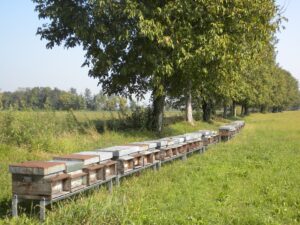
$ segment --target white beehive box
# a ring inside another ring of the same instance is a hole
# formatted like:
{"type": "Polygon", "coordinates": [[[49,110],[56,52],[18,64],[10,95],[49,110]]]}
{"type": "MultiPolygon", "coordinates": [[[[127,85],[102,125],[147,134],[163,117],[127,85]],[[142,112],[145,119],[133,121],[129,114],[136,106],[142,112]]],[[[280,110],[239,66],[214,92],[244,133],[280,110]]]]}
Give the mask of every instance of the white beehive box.
{"type": "Polygon", "coordinates": [[[105,152],[112,152],[113,156],[118,158],[124,156],[135,153],[139,152],[139,149],[141,149],[137,146],[112,146],[114,147],[105,148],[98,151],[105,152]]]}
{"type": "Polygon", "coordinates": [[[83,163],[85,166],[97,163],[99,163],[99,156],[97,155],[88,155],[72,154],[68,154],[70,155],[58,156],[54,157],[55,160],[75,161],[83,162],[83,163]]]}
{"type": "Polygon", "coordinates": [[[99,156],[99,162],[109,160],[113,158],[113,153],[111,152],[106,152],[100,151],[94,150],[96,151],[84,151],[76,153],[74,154],[87,155],[95,155],[99,156]]]}

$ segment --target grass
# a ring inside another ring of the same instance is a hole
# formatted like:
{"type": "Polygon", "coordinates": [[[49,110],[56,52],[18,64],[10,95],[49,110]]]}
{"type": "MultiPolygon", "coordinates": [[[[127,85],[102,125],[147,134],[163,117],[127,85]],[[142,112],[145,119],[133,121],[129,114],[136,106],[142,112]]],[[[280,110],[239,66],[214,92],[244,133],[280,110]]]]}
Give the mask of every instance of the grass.
{"type": "MultiPolygon", "coordinates": [[[[194,155],[185,162],[179,161],[163,166],[159,172],[147,171],[140,176],[135,176],[122,180],[121,187],[115,189],[111,196],[104,187],[89,194],[55,204],[48,213],[46,223],[51,224],[250,224],[300,224],[300,172],[300,112],[286,112],[278,114],[254,114],[246,119],[246,127],[238,136],[231,141],[213,147],[203,155],[194,155]]],[[[154,134],[147,132],[114,132],[108,131],[102,134],[95,133],[93,139],[87,134],[79,134],[75,139],[71,133],[58,140],[64,152],[77,151],[84,147],[99,147],[108,143],[113,144],[123,143],[138,140],[155,138],[154,134]],[[76,145],[72,142],[77,139],[76,145]]],[[[0,158],[2,174],[0,176],[0,194],[1,208],[8,210],[11,196],[10,191],[10,179],[6,169],[9,162],[33,159],[48,159],[53,153],[61,152],[61,147],[49,152],[38,150],[30,152],[25,147],[13,146],[8,147],[0,146],[0,158]]],[[[222,121],[212,124],[197,122],[194,128],[183,122],[170,125],[165,131],[164,135],[172,135],[202,128],[216,128],[222,121]]],[[[0,223],[21,224],[39,224],[37,218],[23,214],[17,219],[11,219],[6,212],[0,211],[2,216],[0,223]]]]}

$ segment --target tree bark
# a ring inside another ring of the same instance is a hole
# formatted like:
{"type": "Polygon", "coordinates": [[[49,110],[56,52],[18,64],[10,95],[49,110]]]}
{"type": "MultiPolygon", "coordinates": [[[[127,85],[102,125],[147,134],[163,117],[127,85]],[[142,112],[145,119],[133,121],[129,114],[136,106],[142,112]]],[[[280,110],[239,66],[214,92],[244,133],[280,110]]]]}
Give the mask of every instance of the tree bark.
{"type": "Polygon", "coordinates": [[[232,117],[236,117],[236,103],[237,102],[233,101],[231,109],[231,115],[232,117]]]}
{"type": "Polygon", "coordinates": [[[193,114],[192,106],[192,102],[191,85],[192,85],[191,81],[189,81],[188,88],[186,95],[186,121],[193,125],[194,125],[193,114]]]}
{"type": "Polygon", "coordinates": [[[227,115],[228,109],[227,105],[224,105],[223,110],[223,118],[227,118],[227,115]]]}
{"type": "Polygon", "coordinates": [[[209,102],[203,101],[202,105],[203,115],[203,121],[208,122],[211,120],[211,116],[212,110],[211,104],[209,102]]]}
{"type": "Polygon", "coordinates": [[[241,114],[239,115],[244,116],[245,114],[245,109],[244,104],[242,104],[241,109],[241,114]]]}
{"type": "Polygon", "coordinates": [[[247,104],[245,104],[244,107],[244,115],[247,115],[245,116],[249,115],[249,108],[247,104]]]}
{"type": "Polygon", "coordinates": [[[158,132],[159,133],[161,133],[163,129],[164,110],[165,96],[166,95],[156,95],[155,90],[153,92],[153,104],[152,125],[152,129],[158,132]]]}

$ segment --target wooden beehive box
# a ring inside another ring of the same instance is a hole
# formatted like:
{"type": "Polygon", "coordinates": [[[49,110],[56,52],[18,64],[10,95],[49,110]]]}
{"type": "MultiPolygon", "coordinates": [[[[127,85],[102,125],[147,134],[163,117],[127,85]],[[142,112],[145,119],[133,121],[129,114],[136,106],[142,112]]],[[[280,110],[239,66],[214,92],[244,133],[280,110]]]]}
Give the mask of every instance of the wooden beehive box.
{"type": "Polygon", "coordinates": [[[227,125],[219,127],[219,134],[222,140],[230,138],[233,136],[234,136],[235,132],[236,132],[236,128],[230,125],[227,125]]]}
{"type": "Polygon", "coordinates": [[[155,159],[155,156],[153,151],[145,151],[144,153],[143,151],[144,166],[146,166],[154,163],[155,159]]]}
{"type": "Polygon", "coordinates": [[[65,184],[65,189],[71,192],[74,192],[81,189],[85,188],[88,184],[88,173],[81,171],[83,170],[80,170],[76,171],[68,173],[69,177],[65,184]]]}
{"type": "Polygon", "coordinates": [[[94,184],[95,183],[100,182],[105,180],[105,165],[103,164],[94,164],[92,165],[87,167],[83,169],[83,173],[84,171],[87,175],[87,184],[90,185],[94,184]]]}
{"type": "Polygon", "coordinates": [[[134,168],[134,158],[132,156],[126,155],[128,156],[123,156],[118,158],[117,161],[118,162],[117,165],[117,170],[119,174],[125,174],[133,170],[134,168]]]}
{"type": "Polygon", "coordinates": [[[130,155],[134,158],[134,169],[136,169],[140,168],[144,166],[144,162],[143,155],[144,154],[138,153],[130,155]]]}
{"type": "Polygon", "coordinates": [[[162,147],[164,148],[160,148],[160,159],[163,161],[168,159],[172,157],[173,155],[172,148],[168,147],[162,147]]]}
{"type": "Polygon", "coordinates": [[[65,169],[65,164],[60,162],[51,162],[33,161],[28,162],[9,165],[9,170],[12,174],[12,193],[26,198],[38,199],[44,197],[48,199],[51,199],[64,194],[68,192],[65,190],[64,185],[65,181],[68,179],[68,175],[63,173],[65,169]]]}
{"type": "Polygon", "coordinates": [[[185,154],[187,151],[187,144],[185,143],[181,143],[183,144],[180,144],[178,148],[178,152],[181,154],[185,154]]]}
{"type": "Polygon", "coordinates": [[[66,166],[66,170],[65,171],[69,176],[64,185],[64,189],[70,192],[73,192],[87,186],[89,182],[93,183],[94,171],[92,170],[91,169],[90,174],[86,169],[91,166],[96,164],[84,165],[84,160],[75,160],[73,161],[69,159],[64,160],[62,159],[54,159],[53,162],[64,162],[66,166]],[[91,179],[88,178],[91,177],[91,179]]]}
{"type": "Polygon", "coordinates": [[[152,152],[154,156],[154,163],[160,161],[161,159],[161,151],[157,149],[150,152],[152,152]]]}
{"type": "Polygon", "coordinates": [[[191,140],[187,141],[187,152],[191,152],[195,147],[196,145],[195,144],[195,140],[191,140]]]}
{"type": "Polygon", "coordinates": [[[172,157],[178,156],[180,154],[179,151],[180,145],[176,144],[177,145],[170,146],[170,147],[172,151],[172,157]]]}
{"type": "Polygon", "coordinates": [[[117,162],[112,160],[107,160],[109,161],[102,162],[105,166],[105,171],[104,176],[105,174],[105,180],[108,180],[116,176],[117,174],[117,162]]]}

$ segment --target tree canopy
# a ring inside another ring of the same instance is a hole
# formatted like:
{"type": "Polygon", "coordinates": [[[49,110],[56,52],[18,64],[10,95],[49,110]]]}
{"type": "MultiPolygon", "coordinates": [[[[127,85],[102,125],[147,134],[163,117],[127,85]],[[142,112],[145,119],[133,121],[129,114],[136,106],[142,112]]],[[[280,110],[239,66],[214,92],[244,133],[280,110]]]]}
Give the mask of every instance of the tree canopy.
{"type": "Polygon", "coordinates": [[[294,79],[279,68],[275,61],[275,33],[279,28],[282,19],[280,11],[274,0],[230,0],[226,1],[214,0],[168,0],[164,1],[130,0],[33,0],[36,4],[36,10],[39,14],[39,18],[47,21],[38,29],[37,34],[48,41],[47,48],[51,48],[57,45],[63,45],[67,48],[82,46],[86,53],[83,65],[89,67],[89,75],[97,79],[105,94],[116,94],[128,97],[134,94],[141,99],[147,92],[152,91],[153,107],[153,127],[161,132],[163,121],[163,114],[166,97],[179,98],[185,95],[187,115],[191,121],[192,103],[192,95],[205,114],[204,119],[208,121],[213,108],[218,104],[225,105],[240,103],[246,108],[250,106],[286,108],[299,91],[294,79]],[[274,88],[282,93],[291,95],[284,101],[279,95],[275,97],[274,88]],[[293,90],[287,93],[282,85],[293,83],[293,90]]]}

